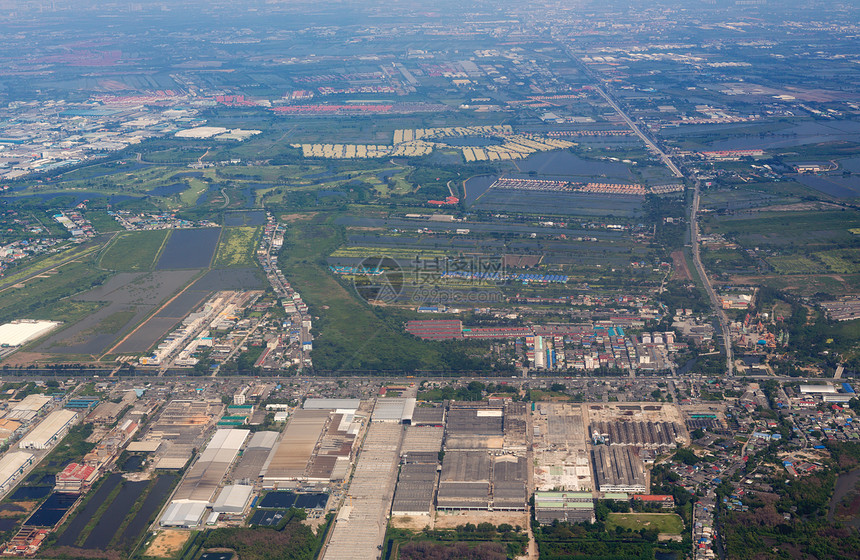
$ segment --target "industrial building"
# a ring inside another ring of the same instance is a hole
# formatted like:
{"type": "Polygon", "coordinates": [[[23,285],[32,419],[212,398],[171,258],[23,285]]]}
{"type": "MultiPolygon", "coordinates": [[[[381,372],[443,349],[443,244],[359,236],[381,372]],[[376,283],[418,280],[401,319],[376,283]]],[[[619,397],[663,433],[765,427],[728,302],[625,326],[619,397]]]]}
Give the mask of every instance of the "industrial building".
{"type": "Polygon", "coordinates": [[[41,320],[20,320],[0,325],[0,346],[7,347],[13,347],[20,346],[45,334],[56,328],[60,323],[51,321],[41,320]]]}
{"type": "Polygon", "coordinates": [[[252,484],[258,481],[266,461],[277,441],[279,433],[272,431],[261,431],[253,434],[238,463],[232,474],[233,481],[236,483],[247,484],[252,484]]]}
{"type": "Polygon", "coordinates": [[[77,420],[78,414],[69,410],[62,409],[54,411],[47,416],[19,442],[19,447],[23,449],[35,449],[40,450],[47,449],[62,439],[77,420]]]}
{"type": "Polygon", "coordinates": [[[559,521],[575,523],[582,522],[595,522],[593,498],[591,492],[535,492],[535,513],[537,521],[542,524],[549,524],[557,520],[559,521]]]}
{"type": "Polygon", "coordinates": [[[645,493],[647,490],[644,464],[634,448],[627,446],[613,446],[599,445],[594,447],[592,454],[596,482],[600,492],[610,492],[645,493]]]}
{"type": "Polygon", "coordinates": [[[283,433],[280,440],[268,457],[262,469],[263,485],[266,488],[283,487],[300,480],[305,480],[307,476],[308,466],[311,461],[315,449],[330,418],[331,414],[330,409],[302,409],[295,412],[283,433]]]}
{"type": "Polygon", "coordinates": [[[159,522],[162,527],[177,527],[192,528],[198,526],[206,510],[207,504],[205,503],[193,501],[178,501],[174,500],[167,507],[159,522]]]}
{"type": "Polygon", "coordinates": [[[0,493],[4,493],[11,489],[17,479],[23,474],[27,467],[33,463],[34,455],[30,453],[19,451],[7,452],[0,460],[0,493]]]}
{"type": "Polygon", "coordinates": [[[486,450],[448,450],[444,456],[437,497],[437,508],[441,510],[525,510],[527,501],[527,463],[525,458],[512,455],[493,456],[486,450]]]}
{"type": "Polygon", "coordinates": [[[644,422],[634,421],[628,422],[608,421],[610,422],[600,421],[591,424],[592,439],[598,442],[613,445],[632,445],[653,447],[670,446],[675,446],[678,440],[682,440],[682,428],[674,422],[644,422]]]}
{"type": "Polygon", "coordinates": [[[405,424],[411,424],[416,402],[416,398],[379,398],[376,402],[373,412],[372,421],[395,422],[405,424]]]}
{"type": "Polygon", "coordinates": [[[437,461],[433,458],[432,462],[409,462],[402,465],[399,478],[395,492],[391,511],[392,515],[415,516],[429,516],[431,513],[436,482],[438,465],[437,461]]]}
{"type": "Polygon", "coordinates": [[[92,465],[82,464],[72,462],[64,468],[64,470],[57,474],[55,478],[55,491],[60,492],[80,492],[84,487],[92,484],[98,475],[98,469],[92,465]]]}
{"type": "Polygon", "coordinates": [[[223,487],[212,507],[213,512],[218,513],[239,515],[243,513],[250,500],[252,495],[253,487],[248,485],[229,485],[223,487]]]}
{"type": "Polygon", "coordinates": [[[323,556],[323,560],[366,560],[378,557],[387,526],[387,519],[392,499],[403,429],[400,424],[379,421],[370,423],[344,503],[338,514],[328,546],[323,556]]]}
{"type": "Polygon", "coordinates": [[[186,475],[173,497],[173,501],[194,501],[206,504],[211,503],[218,486],[236,457],[250,431],[238,429],[219,429],[186,475]]]}
{"type": "Polygon", "coordinates": [[[51,397],[39,394],[32,394],[27,396],[19,402],[14,405],[5,415],[6,419],[19,421],[25,423],[30,421],[36,417],[40,411],[52,401],[51,397]]]}

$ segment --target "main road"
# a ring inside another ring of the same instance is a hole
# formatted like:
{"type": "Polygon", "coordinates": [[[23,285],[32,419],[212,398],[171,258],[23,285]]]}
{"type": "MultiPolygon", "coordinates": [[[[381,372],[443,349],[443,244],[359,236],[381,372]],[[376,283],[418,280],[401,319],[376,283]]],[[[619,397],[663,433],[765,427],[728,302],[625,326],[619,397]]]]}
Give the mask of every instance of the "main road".
{"type": "MultiPolygon", "coordinates": [[[[723,309],[722,305],[702,264],[700,256],[698,218],[700,195],[700,183],[697,177],[692,177],[693,189],[693,198],[690,208],[690,240],[694,265],[708,295],[711,305],[718,320],[725,350],[727,375],[733,375],[733,357],[728,319],[723,309]]],[[[668,155],[660,149],[652,139],[642,131],[639,127],[615,101],[609,94],[596,84],[594,88],[603,98],[622,118],[628,126],[648,147],[655,154],[659,156],[662,161],[677,178],[684,178],[685,174],[681,171],[668,155]]]]}
{"type": "Polygon", "coordinates": [[[684,175],[667,154],[662,151],[638,126],[617,104],[600,86],[592,86],[604,99],[625,121],[628,126],[648,147],[652,152],[660,157],[662,161],[672,172],[678,178],[683,178],[684,175]]]}

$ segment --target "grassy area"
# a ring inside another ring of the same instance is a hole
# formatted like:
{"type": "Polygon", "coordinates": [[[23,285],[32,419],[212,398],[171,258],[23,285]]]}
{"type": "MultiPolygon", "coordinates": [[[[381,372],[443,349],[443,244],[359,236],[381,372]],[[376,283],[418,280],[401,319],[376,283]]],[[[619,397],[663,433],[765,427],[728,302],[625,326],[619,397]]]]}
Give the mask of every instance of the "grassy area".
{"type": "Polygon", "coordinates": [[[92,224],[96,230],[103,233],[110,232],[120,231],[123,229],[117,221],[105,211],[96,210],[87,212],[85,216],[92,224]]]}
{"type": "Polygon", "coordinates": [[[214,267],[254,267],[254,258],[259,236],[260,229],[253,227],[223,227],[214,263],[214,267]]]}
{"type": "Polygon", "coordinates": [[[335,215],[317,214],[306,220],[291,222],[279,260],[279,265],[288,279],[297,289],[321,319],[315,322],[316,333],[313,358],[315,367],[325,370],[357,369],[380,369],[384,370],[438,368],[441,358],[439,350],[404,333],[400,325],[389,324],[374,313],[373,309],[339,284],[327,269],[326,258],[345,241],[342,229],[332,223],[335,215]]]}
{"type": "Polygon", "coordinates": [[[179,196],[181,202],[183,206],[192,206],[196,205],[199,198],[202,194],[204,192],[208,189],[209,185],[200,179],[192,178],[187,181],[188,185],[188,189],[184,190],[179,196]]]}
{"type": "Polygon", "coordinates": [[[778,273],[785,274],[812,274],[824,272],[822,265],[805,256],[797,255],[792,256],[778,256],[770,257],[766,260],[778,273]]]}
{"type": "Polygon", "coordinates": [[[671,513],[610,513],[606,523],[606,529],[611,532],[615,531],[616,527],[638,531],[642,529],[657,530],[661,533],[674,534],[680,534],[683,530],[683,521],[677,514],[671,513]]]}
{"type": "Polygon", "coordinates": [[[153,267],[156,258],[168,235],[169,230],[152,230],[148,231],[131,232],[119,235],[103,254],[99,264],[101,268],[124,272],[147,271],[153,267]]]}
{"type": "Polygon", "coordinates": [[[0,296],[0,321],[4,322],[15,319],[26,318],[38,318],[44,316],[46,310],[52,312],[54,307],[61,299],[100,284],[110,275],[106,272],[97,270],[89,263],[75,261],[57,269],[52,273],[35,277],[20,285],[4,290],[0,296]]]}

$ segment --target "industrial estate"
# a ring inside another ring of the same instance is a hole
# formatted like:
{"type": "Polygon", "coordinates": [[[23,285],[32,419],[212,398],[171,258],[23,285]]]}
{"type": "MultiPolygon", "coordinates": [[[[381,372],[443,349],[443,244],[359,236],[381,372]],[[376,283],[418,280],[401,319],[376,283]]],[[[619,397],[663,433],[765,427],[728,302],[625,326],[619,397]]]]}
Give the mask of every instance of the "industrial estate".
{"type": "Polygon", "coordinates": [[[561,560],[684,560],[855,559],[860,546],[860,94],[857,3],[826,0],[489,2],[201,2],[112,3],[0,1],[0,356],[0,556],[52,560],[561,560]]]}

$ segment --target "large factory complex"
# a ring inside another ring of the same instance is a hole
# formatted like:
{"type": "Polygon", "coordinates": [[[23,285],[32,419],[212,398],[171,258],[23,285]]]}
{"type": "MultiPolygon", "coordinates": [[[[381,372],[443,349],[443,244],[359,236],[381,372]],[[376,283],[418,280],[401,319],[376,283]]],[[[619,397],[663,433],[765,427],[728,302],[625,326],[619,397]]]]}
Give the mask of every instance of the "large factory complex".
{"type": "MultiPolygon", "coordinates": [[[[527,522],[530,496],[534,495],[537,519],[545,524],[554,520],[593,521],[595,498],[623,499],[650,492],[646,463],[689,440],[677,407],[669,404],[616,404],[526,403],[503,398],[472,402],[419,403],[412,397],[381,397],[370,400],[309,398],[300,406],[287,411],[287,422],[282,431],[258,431],[226,426],[213,418],[196,423],[198,435],[209,425],[213,434],[172,495],[158,521],[162,527],[192,528],[207,525],[243,523],[247,517],[265,524],[291,506],[304,507],[320,515],[326,511],[336,512],[336,521],[325,555],[332,558],[373,558],[389,521],[440,527],[464,517],[510,515],[527,522]]],[[[164,414],[147,436],[132,448],[150,450],[170,466],[171,449],[183,443],[145,444],[163,436],[164,414]]],[[[180,406],[173,402],[166,410],[173,423],[183,418],[170,411],[180,406]]],[[[181,403],[187,415],[200,403],[181,403]]],[[[225,418],[235,416],[236,405],[228,407],[225,418]]]]}
{"type": "Polygon", "coordinates": [[[82,419],[94,427],[95,449],[57,473],[55,491],[72,502],[48,522],[37,523],[52,528],[103,473],[110,472],[122,452],[139,458],[145,466],[145,478],[172,476],[176,481],[160,510],[155,510],[153,528],[175,530],[276,524],[293,507],[305,509],[311,519],[322,519],[328,511],[336,515],[322,558],[374,559],[388,526],[443,528],[480,520],[528,525],[532,496],[538,521],[594,521],[596,498],[621,499],[649,493],[647,462],[689,441],[679,409],[667,403],[616,403],[524,402],[503,396],[476,401],[417,402],[414,387],[408,385],[371,398],[305,398],[292,404],[266,404],[259,391],[238,393],[232,404],[190,388],[181,396],[159,390],[142,398],[144,390],[127,390],[110,402],[88,397],[67,398],[34,393],[6,406],[0,424],[14,435],[15,444],[0,459],[0,492],[9,492],[82,419]]]}

